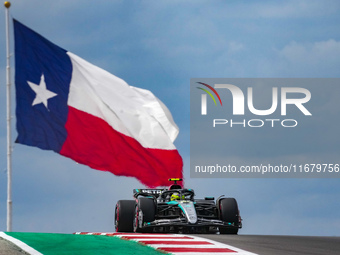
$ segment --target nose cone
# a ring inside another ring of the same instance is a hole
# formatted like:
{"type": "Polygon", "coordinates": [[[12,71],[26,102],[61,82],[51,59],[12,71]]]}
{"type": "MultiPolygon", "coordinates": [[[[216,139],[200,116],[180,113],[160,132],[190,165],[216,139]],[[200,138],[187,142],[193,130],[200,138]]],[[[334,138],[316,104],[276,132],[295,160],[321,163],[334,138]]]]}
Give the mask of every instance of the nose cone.
{"type": "Polygon", "coordinates": [[[194,224],[197,223],[197,215],[196,210],[194,206],[193,202],[189,201],[180,201],[179,203],[179,207],[181,208],[185,215],[187,219],[190,224],[194,224]]]}

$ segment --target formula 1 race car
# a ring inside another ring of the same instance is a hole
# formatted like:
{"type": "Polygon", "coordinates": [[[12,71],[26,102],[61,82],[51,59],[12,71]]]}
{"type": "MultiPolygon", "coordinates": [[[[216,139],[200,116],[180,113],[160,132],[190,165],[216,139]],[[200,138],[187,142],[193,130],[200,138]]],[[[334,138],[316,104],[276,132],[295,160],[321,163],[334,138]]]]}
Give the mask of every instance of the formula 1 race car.
{"type": "Polygon", "coordinates": [[[133,194],[134,200],[119,200],[116,205],[115,210],[115,226],[116,232],[145,232],[150,233],[154,232],[177,233],[206,233],[237,234],[242,225],[237,202],[234,198],[226,198],[221,196],[215,201],[214,197],[206,197],[203,199],[194,199],[195,194],[193,189],[183,189],[177,182],[183,179],[168,179],[175,182],[167,189],[134,189],[133,194]]]}

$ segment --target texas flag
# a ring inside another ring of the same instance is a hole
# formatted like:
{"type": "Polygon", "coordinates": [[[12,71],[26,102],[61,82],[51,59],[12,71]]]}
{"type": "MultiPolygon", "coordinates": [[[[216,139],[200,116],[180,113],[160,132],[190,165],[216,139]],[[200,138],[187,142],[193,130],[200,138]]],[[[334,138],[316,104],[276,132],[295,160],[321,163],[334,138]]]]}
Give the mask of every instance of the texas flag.
{"type": "Polygon", "coordinates": [[[89,63],[76,55],[57,46],[14,19],[15,43],[15,64],[16,106],[17,130],[18,134],[17,143],[38,147],[45,150],[52,150],[77,162],[98,170],[108,171],[116,175],[135,177],[149,187],[163,186],[168,185],[168,178],[175,177],[181,178],[183,165],[181,157],[173,144],[178,133],[178,129],[165,105],[148,90],[130,86],[126,82],[102,69],[89,63]]]}

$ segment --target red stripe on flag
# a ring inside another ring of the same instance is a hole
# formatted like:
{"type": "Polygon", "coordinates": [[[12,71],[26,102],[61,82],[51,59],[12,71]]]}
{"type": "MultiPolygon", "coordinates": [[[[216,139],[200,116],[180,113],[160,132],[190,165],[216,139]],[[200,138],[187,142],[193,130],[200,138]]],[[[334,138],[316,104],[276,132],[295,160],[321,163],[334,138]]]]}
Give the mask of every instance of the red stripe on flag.
{"type": "Polygon", "coordinates": [[[212,243],[204,241],[172,241],[163,240],[159,241],[140,241],[140,243],[151,245],[165,244],[170,245],[212,245],[212,243]]]}
{"type": "Polygon", "coordinates": [[[182,178],[182,170],[183,164],[182,159],[177,150],[168,150],[144,148],[141,144],[134,139],[120,133],[115,130],[103,120],[99,118],[69,106],[68,118],[65,127],[67,131],[67,137],[61,149],[60,154],[70,158],[79,163],[87,165],[91,168],[104,171],[108,171],[116,175],[121,176],[135,177],[144,184],[150,187],[165,186],[169,184],[168,178],[175,177],[182,178]]]}
{"type": "Polygon", "coordinates": [[[156,249],[159,250],[169,252],[193,252],[210,253],[214,253],[231,252],[237,252],[227,248],[188,248],[182,247],[184,248],[176,247],[160,247],[156,249]]]}

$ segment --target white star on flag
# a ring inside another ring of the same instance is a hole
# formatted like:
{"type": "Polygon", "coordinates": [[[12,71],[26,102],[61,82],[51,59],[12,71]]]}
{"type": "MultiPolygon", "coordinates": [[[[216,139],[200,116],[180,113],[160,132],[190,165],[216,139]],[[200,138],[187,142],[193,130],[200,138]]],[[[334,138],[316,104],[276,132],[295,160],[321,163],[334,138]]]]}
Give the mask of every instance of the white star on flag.
{"type": "Polygon", "coordinates": [[[41,77],[40,84],[38,85],[33,83],[29,81],[27,81],[28,84],[31,88],[36,94],[36,96],[32,104],[32,106],[42,103],[43,103],[46,108],[48,109],[48,99],[55,97],[57,94],[51,91],[47,90],[45,80],[43,73],[41,77]]]}

